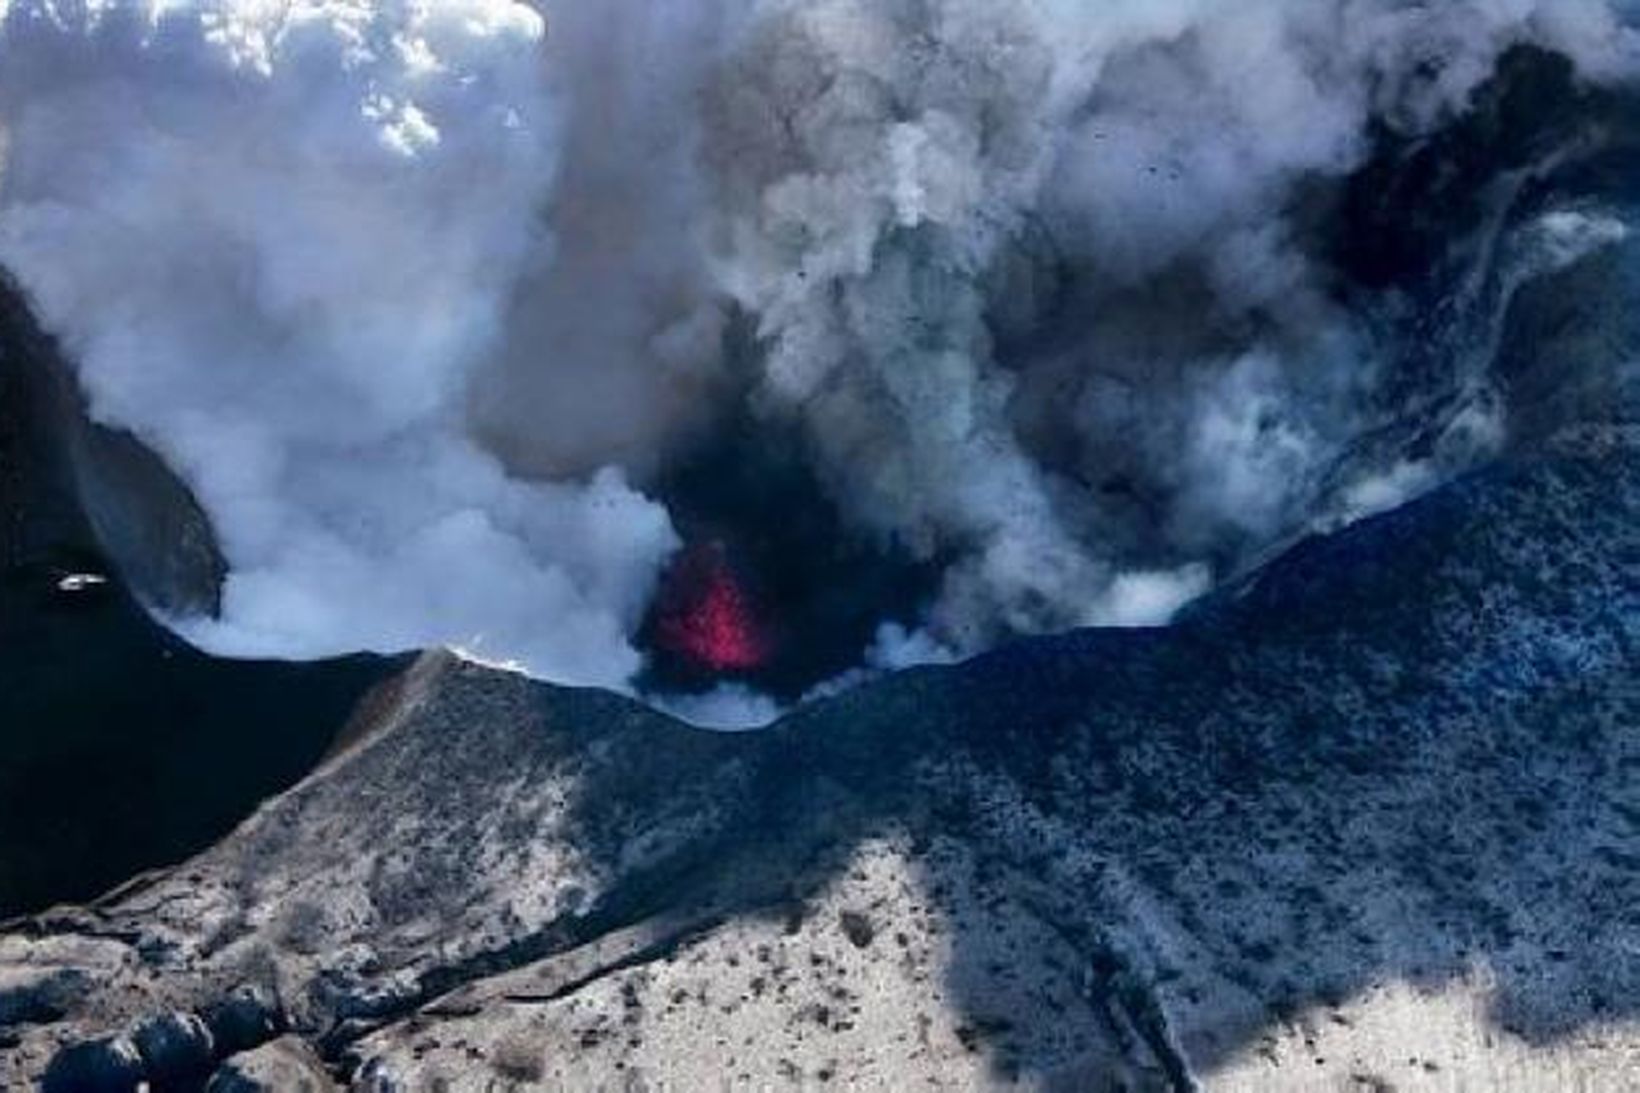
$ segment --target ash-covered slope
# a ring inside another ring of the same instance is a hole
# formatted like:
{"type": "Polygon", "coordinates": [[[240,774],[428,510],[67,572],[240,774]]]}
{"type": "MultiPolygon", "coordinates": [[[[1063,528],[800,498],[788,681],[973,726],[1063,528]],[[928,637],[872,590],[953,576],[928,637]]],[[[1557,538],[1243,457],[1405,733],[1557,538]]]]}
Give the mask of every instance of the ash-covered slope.
{"type": "Polygon", "coordinates": [[[770,732],[735,737],[698,733],[620,697],[554,688],[433,653],[369,703],[363,737],[208,853],[96,905],[17,921],[0,940],[0,1085],[93,1088],[197,1086],[231,1052],[216,1088],[284,1088],[342,1078],[367,1088],[835,1086],[1288,1089],[1624,1089],[1640,1084],[1640,683],[1640,454],[1634,433],[1634,320],[1621,317],[1592,339],[1584,301],[1623,298],[1636,270],[1631,250],[1569,270],[1519,316],[1539,353],[1512,373],[1517,420],[1562,422],[1504,463],[1393,513],[1301,546],[1165,632],[1089,632],[1024,644],[955,668],[912,671],[801,711],[770,732]]]}

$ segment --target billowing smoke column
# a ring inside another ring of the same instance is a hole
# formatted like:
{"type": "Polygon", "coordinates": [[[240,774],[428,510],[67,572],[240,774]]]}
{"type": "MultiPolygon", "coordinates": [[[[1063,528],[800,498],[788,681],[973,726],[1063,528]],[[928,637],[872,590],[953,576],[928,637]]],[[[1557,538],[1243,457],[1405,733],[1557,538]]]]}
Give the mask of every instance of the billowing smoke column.
{"type": "Polygon", "coordinates": [[[0,0],[0,256],[75,358],[95,416],[135,432],[183,476],[211,517],[229,567],[219,618],[180,623],[213,650],[297,656],[454,643],[554,679],[629,686],[641,673],[640,633],[750,673],[768,650],[720,559],[698,544],[655,594],[700,499],[669,484],[732,421],[800,453],[815,495],[737,508],[783,523],[782,505],[831,507],[847,537],[931,580],[921,607],[861,636],[854,663],[888,665],[971,652],[1010,635],[1092,623],[1153,624],[1284,534],[1394,499],[1475,457],[1497,438],[1478,377],[1420,462],[1359,446],[1402,411],[1382,397],[1398,354],[1378,320],[1394,302],[1340,291],[1315,227],[1382,132],[1410,140],[1449,124],[1510,48],[1528,43],[1569,55],[1586,81],[1632,74],[1637,45],[1614,0],[1276,0],[1230,5],[1211,0],[564,0],[539,12],[506,0],[106,3],[0,0]]]}
{"type": "Polygon", "coordinates": [[[1538,40],[1582,58],[1589,72],[1615,72],[1632,43],[1601,3],[1272,2],[992,3],[979,0],[826,0],[766,6],[713,90],[708,158],[724,199],[727,287],[757,319],[769,349],[756,394],[769,409],[801,417],[837,496],[862,520],[927,555],[945,548],[956,556],[931,620],[939,638],[967,649],[1009,631],[1158,620],[1207,584],[1199,559],[1227,541],[1271,537],[1320,503],[1320,475],[1366,427],[1377,364],[1363,330],[1329,300],[1288,212],[1300,182],[1341,178],[1365,159],[1369,118],[1423,132],[1457,112],[1509,44],[1538,40]],[[1172,572],[1122,574],[1119,567],[1172,562],[1172,572]]]}

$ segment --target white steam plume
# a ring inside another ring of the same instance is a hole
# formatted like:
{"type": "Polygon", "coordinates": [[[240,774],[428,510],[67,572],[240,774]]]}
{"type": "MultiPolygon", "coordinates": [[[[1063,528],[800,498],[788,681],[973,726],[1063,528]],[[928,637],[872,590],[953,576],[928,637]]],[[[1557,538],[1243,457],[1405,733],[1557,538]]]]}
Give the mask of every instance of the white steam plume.
{"type": "Polygon", "coordinates": [[[1614,0],[823,0],[563,0],[540,14],[511,0],[324,0],[289,6],[238,0],[0,0],[0,253],[75,358],[98,418],[134,430],[184,476],[212,518],[231,569],[220,621],[193,623],[193,634],[218,651],[299,655],[457,643],[555,679],[623,684],[640,666],[631,641],[675,537],[665,510],[634,491],[750,387],[755,413],[801,428],[820,478],[852,524],[945,567],[942,588],[920,631],[885,626],[869,658],[883,665],[966,653],[1013,632],[1164,619],[1230,560],[1300,525],[1328,500],[1428,480],[1427,468],[1375,466],[1340,484],[1334,466],[1372,418],[1383,347],[1323,290],[1293,208],[1301,187],[1337,181],[1364,163],[1370,119],[1425,133],[1456,115],[1509,46],[1531,42],[1568,54],[1590,80],[1632,75],[1637,45],[1614,0]],[[757,328],[760,355],[728,366],[722,332],[736,309],[757,328]]]}
{"type": "Polygon", "coordinates": [[[63,335],[99,420],[133,429],[187,479],[211,517],[230,565],[220,623],[195,623],[195,636],[221,652],[295,655],[457,643],[515,659],[550,677],[619,685],[640,663],[628,640],[674,538],[665,511],[632,492],[613,470],[580,484],[522,484],[468,437],[464,416],[469,374],[497,343],[508,293],[549,252],[541,219],[554,173],[555,124],[540,60],[541,17],[509,0],[443,0],[439,4],[29,3],[13,3],[0,23],[0,112],[11,143],[0,223],[0,261],[23,281],[49,326],[63,335]]]}

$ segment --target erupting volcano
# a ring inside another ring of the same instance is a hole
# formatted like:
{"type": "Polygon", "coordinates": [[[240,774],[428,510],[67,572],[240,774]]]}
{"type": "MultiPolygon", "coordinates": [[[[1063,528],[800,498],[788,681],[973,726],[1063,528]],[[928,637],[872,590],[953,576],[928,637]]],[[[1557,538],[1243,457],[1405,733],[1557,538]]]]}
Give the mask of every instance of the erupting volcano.
{"type": "Polygon", "coordinates": [[[658,647],[698,671],[720,674],[749,673],[764,667],[770,658],[773,644],[753,597],[737,575],[724,543],[715,540],[690,546],[671,568],[657,604],[655,634],[658,647]]]}
{"type": "Polygon", "coordinates": [[[656,695],[701,695],[728,683],[747,686],[780,702],[791,702],[858,666],[884,618],[909,629],[935,593],[938,566],[919,563],[891,544],[847,526],[805,459],[802,437],[778,426],[741,417],[724,420],[697,449],[677,458],[650,487],[664,502],[685,545],[664,571],[635,643],[647,659],[638,689],[656,695]]]}
{"type": "Polygon", "coordinates": [[[1628,0],[1275,0],[1249,7],[1150,0],[1114,5],[938,1],[551,5],[508,0],[308,4],[293,23],[285,4],[0,1],[0,274],[28,300],[98,422],[153,454],[154,490],[110,475],[97,524],[114,567],[194,645],[220,656],[297,659],[471,645],[542,680],[668,699],[727,693],[785,705],[884,670],[976,655],[1018,638],[1076,629],[1166,624],[1186,602],[1308,535],[1395,505],[1488,463],[1517,441],[1508,311],[1522,287],[1628,240],[1640,38],[1628,0]],[[185,513],[187,549],[171,547],[171,511],[185,513]]]}

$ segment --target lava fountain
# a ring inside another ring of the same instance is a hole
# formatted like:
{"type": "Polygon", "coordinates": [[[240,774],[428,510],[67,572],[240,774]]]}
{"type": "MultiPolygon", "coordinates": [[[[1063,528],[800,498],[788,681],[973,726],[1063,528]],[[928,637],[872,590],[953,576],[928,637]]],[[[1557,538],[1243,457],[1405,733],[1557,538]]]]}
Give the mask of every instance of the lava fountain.
{"type": "Polygon", "coordinates": [[[723,541],[714,540],[692,545],[681,554],[667,576],[658,601],[655,619],[656,646],[695,671],[724,675],[755,673],[770,661],[774,644],[753,596],[738,575],[723,541]]]}

